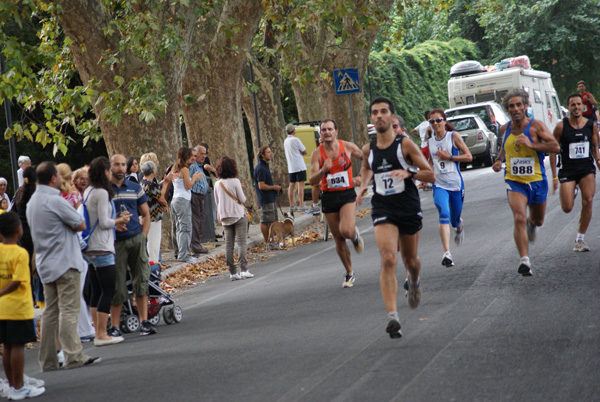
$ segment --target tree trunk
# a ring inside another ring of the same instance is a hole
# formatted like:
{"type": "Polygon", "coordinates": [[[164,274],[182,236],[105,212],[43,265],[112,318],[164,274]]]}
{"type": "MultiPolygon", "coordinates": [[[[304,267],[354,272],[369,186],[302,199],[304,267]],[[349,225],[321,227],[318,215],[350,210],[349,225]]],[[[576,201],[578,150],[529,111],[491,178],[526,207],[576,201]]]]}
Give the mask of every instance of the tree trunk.
{"type": "Polygon", "coordinates": [[[187,69],[184,81],[184,93],[194,95],[197,100],[192,104],[183,106],[184,119],[190,146],[196,145],[200,142],[208,142],[215,165],[222,156],[229,156],[236,160],[238,169],[238,177],[245,186],[245,194],[248,200],[247,205],[257,206],[251,171],[251,161],[243,127],[241,100],[241,74],[246,62],[245,49],[249,48],[263,11],[262,1],[258,0],[229,0],[220,14],[220,24],[206,28],[202,33],[195,38],[192,53],[198,65],[187,69]]]}
{"type": "MultiPolygon", "coordinates": [[[[258,88],[256,98],[261,145],[269,145],[273,153],[273,159],[270,163],[270,167],[273,177],[274,183],[279,184],[284,188],[289,184],[287,165],[283,143],[286,136],[284,127],[285,123],[280,95],[281,85],[281,75],[272,71],[253,58],[254,83],[258,88]]],[[[252,135],[253,147],[257,156],[258,144],[258,137],[256,131],[256,122],[254,110],[254,100],[252,94],[242,90],[242,104],[252,135]]],[[[243,78],[246,83],[251,83],[249,67],[244,70],[243,78]]],[[[289,202],[287,197],[278,197],[280,204],[287,206],[289,202]]],[[[253,164],[258,163],[256,156],[253,164]]]]}

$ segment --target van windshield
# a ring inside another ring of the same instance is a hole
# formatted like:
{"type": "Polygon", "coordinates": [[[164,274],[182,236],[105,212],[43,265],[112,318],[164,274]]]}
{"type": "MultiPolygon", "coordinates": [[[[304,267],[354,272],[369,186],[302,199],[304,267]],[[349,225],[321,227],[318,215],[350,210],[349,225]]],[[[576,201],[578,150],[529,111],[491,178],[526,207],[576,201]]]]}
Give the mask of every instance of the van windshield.
{"type": "Polygon", "coordinates": [[[452,118],[451,123],[454,127],[456,131],[474,130],[479,128],[477,123],[475,119],[473,118],[460,118],[458,119],[453,119],[452,118]]]}
{"type": "Polygon", "coordinates": [[[462,108],[458,110],[447,111],[446,114],[448,118],[457,116],[462,115],[470,114],[478,116],[489,128],[492,124],[492,120],[488,111],[487,106],[476,106],[471,108],[462,108]]]}

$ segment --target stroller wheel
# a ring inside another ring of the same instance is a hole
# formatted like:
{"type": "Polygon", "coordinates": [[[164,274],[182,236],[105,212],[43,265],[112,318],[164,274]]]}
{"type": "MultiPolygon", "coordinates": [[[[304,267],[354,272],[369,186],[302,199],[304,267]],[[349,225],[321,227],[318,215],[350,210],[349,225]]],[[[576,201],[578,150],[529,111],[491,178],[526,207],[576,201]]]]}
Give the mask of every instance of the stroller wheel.
{"type": "Polygon", "coordinates": [[[158,324],[160,320],[160,316],[161,315],[157,314],[156,315],[148,319],[151,324],[155,326],[158,325],[158,324]]]}
{"type": "Polygon", "coordinates": [[[181,307],[177,305],[174,305],[173,308],[173,318],[175,323],[180,323],[182,319],[183,313],[181,307]]]}
{"type": "Polygon", "coordinates": [[[172,306],[166,306],[163,311],[163,319],[166,324],[170,325],[174,323],[175,322],[174,315],[174,311],[172,306]]]}
{"type": "Polygon", "coordinates": [[[121,326],[121,330],[125,333],[130,333],[135,332],[139,330],[140,322],[138,316],[134,315],[127,315],[122,319],[121,326]]]}

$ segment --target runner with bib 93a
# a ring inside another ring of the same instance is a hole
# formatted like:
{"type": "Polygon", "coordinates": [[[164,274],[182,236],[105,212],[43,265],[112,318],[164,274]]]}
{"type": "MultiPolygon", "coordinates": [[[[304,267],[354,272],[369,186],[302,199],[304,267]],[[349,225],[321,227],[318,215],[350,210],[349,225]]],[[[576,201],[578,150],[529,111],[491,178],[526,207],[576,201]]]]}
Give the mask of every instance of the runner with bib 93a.
{"type": "Polygon", "coordinates": [[[499,172],[502,168],[502,161],[506,158],[505,177],[507,188],[508,201],[514,216],[514,239],[521,258],[518,273],[524,276],[531,276],[532,272],[529,257],[528,242],[535,242],[536,228],[542,225],[544,220],[548,187],[544,165],[544,153],[558,153],[560,149],[556,140],[542,121],[528,118],[526,114],[526,110],[529,103],[529,95],[523,90],[519,89],[508,93],[502,101],[502,105],[511,117],[511,121],[501,127],[501,132],[504,136],[503,145],[498,157],[492,167],[495,172],[499,172]],[[529,216],[526,212],[529,206],[529,216]]]}

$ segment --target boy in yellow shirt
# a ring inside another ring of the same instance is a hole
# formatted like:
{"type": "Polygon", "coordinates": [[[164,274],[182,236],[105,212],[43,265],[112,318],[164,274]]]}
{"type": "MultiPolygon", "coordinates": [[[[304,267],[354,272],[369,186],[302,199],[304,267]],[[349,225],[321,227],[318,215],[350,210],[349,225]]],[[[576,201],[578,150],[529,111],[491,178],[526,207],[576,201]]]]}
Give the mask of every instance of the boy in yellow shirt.
{"type": "Polygon", "coordinates": [[[4,241],[0,245],[0,343],[4,344],[3,359],[3,364],[8,381],[8,385],[5,380],[0,383],[0,392],[10,400],[20,400],[41,395],[45,392],[44,381],[24,376],[24,347],[26,343],[36,341],[34,326],[34,312],[31,296],[29,262],[29,256],[26,250],[17,245],[17,241],[24,235],[20,220],[17,214],[13,212],[8,212],[0,215],[0,234],[4,241]]]}

